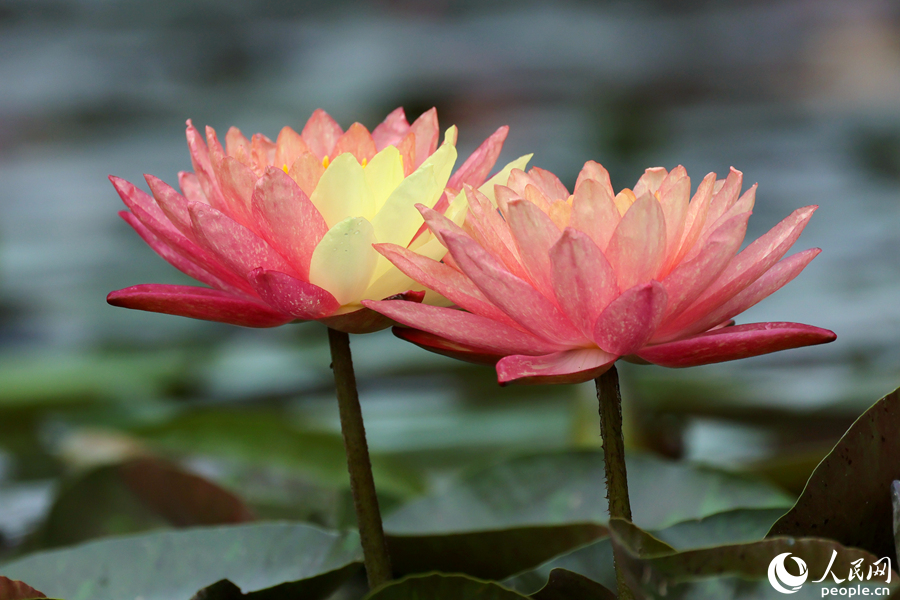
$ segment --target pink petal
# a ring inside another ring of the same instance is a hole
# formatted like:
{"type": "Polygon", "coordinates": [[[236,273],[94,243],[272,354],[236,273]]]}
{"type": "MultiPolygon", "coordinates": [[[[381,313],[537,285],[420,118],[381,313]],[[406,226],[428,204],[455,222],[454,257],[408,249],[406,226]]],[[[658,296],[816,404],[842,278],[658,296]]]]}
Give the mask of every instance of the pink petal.
{"type": "Polygon", "coordinates": [[[410,127],[402,107],[398,107],[388,115],[382,123],[375,127],[372,133],[372,137],[379,152],[388,146],[392,145],[396,146],[405,137],[408,132],[410,127]]]}
{"type": "Polygon", "coordinates": [[[431,108],[420,116],[416,120],[410,127],[410,132],[415,136],[415,151],[413,167],[417,168],[421,165],[423,161],[436,151],[438,145],[439,135],[439,127],[438,123],[437,112],[435,108],[431,108]]]}
{"type": "Polygon", "coordinates": [[[130,208],[135,217],[150,232],[183,258],[197,265],[233,287],[253,293],[247,283],[230,272],[214,258],[186,237],[170,222],[151,196],[138,189],[127,181],[111,176],[110,180],[125,203],[130,208]]]}
{"type": "Polygon", "coordinates": [[[187,140],[191,156],[191,160],[195,174],[208,203],[219,206],[223,203],[211,162],[208,149],[203,138],[193,125],[188,119],[186,131],[187,140]]]}
{"type": "Polygon", "coordinates": [[[526,282],[510,273],[488,252],[468,237],[447,232],[444,236],[448,249],[464,273],[468,275],[490,301],[525,329],[541,339],[564,346],[579,345],[587,341],[584,337],[559,310],[554,304],[526,282]]]}
{"type": "MultiPolygon", "coordinates": [[[[352,312],[335,315],[319,319],[319,322],[333,329],[352,334],[364,334],[382,330],[395,324],[391,319],[369,308],[363,308],[352,312]]],[[[424,292],[408,291],[391,297],[390,301],[405,300],[414,303],[420,303],[424,297],[424,292]]]]}
{"type": "Polygon", "coordinates": [[[722,186],[714,195],[711,201],[707,221],[707,227],[713,227],[718,221],[737,201],[742,185],[743,173],[732,167],[722,186]]]}
{"type": "Polygon", "coordinates": [[[243,163],[248,164],[251,151],[251,146],[250,142],[241,132],[237,127],[230,127],[226,134],[226,154],[235,158],[243,163]]]}
{"type": "Polygon", "coordinates": [[[280,271],[297,277],[297,272],[273,249],[265,241],[248,229],[211,207],[197,203],[190,203],[189,207],[195,235],[199,244],[240,277],[246,278],[249,273],[257,268],[280,271]]]}
{"type": "Polygon", "coordinates": [[[462,235],[466,235],[462,228],[445,216],[422,204],[416,204],[415,206],[422,216],[431,231],[443,246],[447,246],[444,238],[444,234],[450,232],[462,235]]]}
{"type": "Polygon", "coordinates": [[[370,161],[376,155],[376,145],[371,135],[365,127],[359,123],[354,123],[350,127],[337,141],[334,148],[332,158],[348,152],[352,154],[361,165],[363,161],[370,161]]]}
{"type": "Polygon", "coordinates": [[[726,302],[761,276],[784,255],[797,239],[817,207],[809,206],[795,211],[764,235],[753,242],[731,260],[723,272],[705,292],[672,323],[666,325],[666,330],[683,330],[726,302]]]}
{"type": "Polygon", "coordinates": [[[394,320],[398,323],[434,334],[455,343],[465,345],[483,352],[494,354],[537,354],[553,352],[563,349],[560,345],[539,338],[515,328],[479,315],[469,313],[454,309],[395,300],[383,301],[362,300],[363,305],[394,320]]]}
{"type": "Polygon", "coordinates": [[[419,283],[443,296],[458,306],[468,311],[508,325],[512,327],[517,327],[514,321],[492,304],[466,275],[447,265],[393,244],[374,244],[373,247],[384,256],[402,272],[419,283]]]}
{"type": "Polygon", "coordinates": [[[830,342],[837,337],[831,331],[803,324],[778,322],[750,324],[724,328],[685,339],[664,344],[647,347],[637,353],[639,357],[658,365],[669,367],[688,367],[745,358],[787,349],[830,342]]]}
{"type": "Polygon", "coordinates": [[[143,222],[154,229],[178,233],[177,229],[169,220],[155,199],[126,180],[110,175],[109,179],[126,206],[143,222]]]}
{"type": "Polygon", "coordinates": [[[227,156],[213,165],[225,203],[224,207],[213,206],[246,227],[250,227],[253,223],[250,206],[253,190],[259,176],[234,158],[227,156]]]}
{"type": "Polygon", "coordinates": [[[308,197],[313,193],[324,171],[324,167],[321,160],[317,158],[312,152],[306,152],[299,157],[290,167],[288,174],[308,197]]]}
{"type": "Polygon", "coordinates": [[[561,182],[556,175],[549,171],[536,167],[532,167],[528,173],[534,183],[549,201],[561,200],[565,200],[569,197],[569,193],[567,189],[561,182]]]}
{"type": "Polygon", "coordinates": [[[663,315],[667,301],[665,289],[658,281],[652,281],[645,284],[635,286],[627,290],[607,306],[595,323],[593,339],[604,350],[619,355],[633,354],[646,344],[655,331],[663,315]]]}
{"type": "Polygon", "coordinates": [[[590,181],[594,181],[601,186],[611,199],[615,194],[613,189],[608,171],[601,165],[594,161],[587,161],[584,165],[577,178],[575,188],[576,192],[583,182],[590,181]]]}
{"type": "Polygon", "coordinates": [[[635,196],[640,197],[646,194],[653,196],[659,189],[662,183],[668,174],[667,170],[662,167],[647,168],[641,177],[640,177],[633,190],[635,196]]]}
{"type": "Polygon", "coordinates": [[[153,284],[143,284],[112,292],[106,297],[109,304],[122,307],[226,323],[248,327],[273,327],[293,321],[293,317],[276,311],[259,302],[234,296],[221,291],[189,286],[153,284]]]}
{"type": "Polygon", "coordinates": [[[447,188],[456,191],[460,190],[465,183],[475,188],[480,187],[487,179],[488,174],[496,163],[509,130],[509,126],[502,126],[484,141],[467,159],[448,181],[447,188]]]}
{"type": "Polygon", "coordinates": [[[603,254],[588,235],[572,228],[566,228],[560,239],[549,251],[553,285],[557,301],[570,320],[588,339],[593,337],[594,325],[602,312],[619,293],[615,273],[603,254]]]}
{"type": "Polygon", "coordinates": [[[252,196],[252,208],[256,229],[265,240],[283,257],[293,265],[303,280],[308,278],[311,257],[316,246],[327,232],[328,228],[322,216],[299,186],[280,169],[271,166],[257,183],[252,196]]]}
{"type": "Polygon", "coordinates": [[[503,358],[496,365],[499,383],[506,384],[512,382],[534,384],[579,383],[595,379],[610,368],[619,356],[596,349],[575,349],[539,356],[510,355],[503,358]]]}
{"type": "Polygon", "coordinates": [[[151,175],[145,175],[145,179],[155,199],[157,204],[164,214],[167,220],[171,223],[184,235],[190,239],[194,238],[188,208],[188,200],[163,181],[151,175]]]}
{"type": "Polygon", "coordinates": [[[678,166],[669,173],[659,187],[659,202],[664,215],[666,228],[666,264],[674,264],[669,262],[679,249],[682,235],[689,206],[690,194],[690,180],[683,166],[678,166]]]}
{"type": "Polygon", "coordinates": [[[279,132],[276,142],[276,151],[273,166],[280,168],[291,167],[300,156],[311,151],[302,138],[300,134],[290,127],[286,126],[279,132]]]}
{"type": "Polygon", "coordinates": [[[257,133],[252,136],[251,143],[251,167],[254,173],[258,176],[262,174],[266,168],[270,166],[274,163],[276,152],[276,144],[265,135],[257,133]]]}
{"type": "Polygon", "coordinates": [[[465,344],[457,343],[418,329],[397,326],[392,329],[393,334],[397,337],[417,345],[426,350],[456,359],[478,364],[495,365],[504,355],[490,352],[465,344]]]}
{"type": "Polygon", "coordinates": [[[614,197],[611,192],[611,188],[592,179],[585,179],[576,189],[574,196],[570,221],[571,226],[589,235],[599,249],[604,250],[608,247],[609,242],[621,219],[614,202],[614,197]]]}
{"type": "Polygon", "coordinates": [[[277,271],[269,271],[262,269],[256,269],[248,274],[248,279],[265,302],[282,312],[302,320],[314,320],[330,315],[340,307],[340,303],[327,291],[319,287],[277,271]]]}
{"type": "Polygon", "coordinates": [[[555,298],[549,252],[561,237],[561,231],[546,214],[530,202],[520,200],[508,203],[508,225],[514,237],[520,260],[534,286],[548,298],[555,298]]]}
{"type": "Polygon", "coordinates": [[[507,186],[499,185],[495,185],[494,190],[498,208],[505,219],[508,213],[508,203],[514,200],[525,200],[519,194],[507,186]]]}
{"type": "Polygon", "coordinates": [[[322,109],[316,109],[308,120],[301,133],[303,140],[320,161],[326,156],[330,156],[336,142],[343,132],[340,126],[322,109]]]}
{"type": "Polygon", "coordinates": [[[662,282],[668,296],[668,305],[661,329],[665,329],[665,321],[676,316],[693,302],[719,277],[739,248],[744,238],[750,213],[746,213],[734,217],[715,231],[708,239],[699,254],[693,259],[679,264],[662,282]]]}
{"type": "Polygon", "coordinates": [[[415,154],[416,150],[416,135],[411,130],[396,146],[401,155],[401,159],[404,169],[404,176],[407,177],[415,170],[416,166],[415,164],[416,158],[415,154]]]}
{"type": "Polygon", "coordinates": [[[699,251],[699,246],[694,248],[704,230],[711,200],[716,181],[716,173],[710,173],[701,182],[689,205],[678,250],[673,256],[666,267],[670,269],[681,262],[693,250],[699,251]]]}
{"type": "Polygon", "coordinates": [[[192,172],[180,171],[178,174],[179,186],[183,195],[190,201],[197,201],[208,204],[209,201],[204,194],[196,175],[192,172]]]}
{"type": "Polygon", "coordinates": [[[729,319],[743,312],[761,301],[791,281],[822,251],[817,248],[813,248],[798,253],[777,263],[752,284],[736,295],[727,302],[710,313],[697,322],[691,324],[686,333],[692,334],[707,330],[716,324],[729,319]]]}
{"type": "MultiPolygon", "coordinates": [[[[242,280],[235,281],[235,276],[221,267],[212,270],[202,267],[194,258],[205,251],[195,247],[196,251],[193,255],[188,252],[182,252],[165,240],[156,235],[149,229],[132,213],[123,210],[119,214],[158,255],[180,271],[193,278],[214,288],[240,295],[246,295],[253,292],[242,280]]],[[[194,246],[191,242],[185,243],[194,246]]]]}
{"type": "Polygon", "coordinates": [[[502,262],[511,273],[526,280],[528,275],[521,261],[517,244],[510,230],[509,224],[503,219],[487,197],[473,188],[467,187],[465,191],[468,200],[469,210],[464,228],[471,233],[476,242],[502,262]]]}
{"type": "Polygon", "coordinates": [[[635,285],[647,282],[657,276],[665,256],[666,241],[665,218],[659,203],[651,196],[646,194],[637,198],[622,218],[615,230],[605,251],[606,257],[617,273],[619,285],[622,289],[627,289],[635,285]]]}

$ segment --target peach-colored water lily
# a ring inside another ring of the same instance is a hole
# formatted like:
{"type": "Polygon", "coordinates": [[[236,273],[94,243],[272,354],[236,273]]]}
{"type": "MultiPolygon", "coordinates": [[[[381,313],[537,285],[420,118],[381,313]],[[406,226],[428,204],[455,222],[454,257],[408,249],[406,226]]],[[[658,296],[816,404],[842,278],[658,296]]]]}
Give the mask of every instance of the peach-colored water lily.
{"type": "Polygon", "coordinates": [[[275,326],[296,320],[319,320],[333,328],[353,334],[387,327],[391,321],[361,305],[362,299],[380,299],[398,295],[421,302],[426,288],[407,277],[373,249],[372,243],[393,243],[419,256],[440,260],[447,251],[425,226],[415,204],[425,204],[450,222],[463,223],[466,209],[464,196],[455,193],[465,185],[492,189],[495,182],[505,182],[513,166],[524,166],[525,158],[515,161],[485,184],[505,140],[508,127],[497,129],[451,177],[456,158],[456,127],[449,128],[440,147],[436,111],[432,108],[410,125],[399,107],[371,132],[357,122],[345,132],[324,110],[315,111],[300,134],[285,126],[275,142],[258,133],[248,141],[236,127],[228,130],[224,149],[212,128],[206,127],[206,141],[188,120],[187,136],[194,172],[179,172],[180,193],[156,177],[146,175],[152,197],[119,177],[110,179],[130,211],[119,213],[156,252],[178,269],[210,287],[146,284],[112,292],[107,299],[113,305],[254,327],[275,326]]]}
{"type": "Polygon", "coordinates": [[[418,305],[407,301],[376,301],[363,303],[410,328],[396,327],[394,333],[429,350],[475,362],[496,363],[499,382],[578,382],[598,377],[620,358],[672,367],[682,367],[726,361],[835,340],[831,331],[796,323],[761,323],[733,326],[732,318],[791,281],[820,251],[808,249],[782,260],[817,207],[800,208],[739,253],[755,198],[756,185],[740,196],[743,174],[733,169],[724,181],[709,173],[691,199],[691,184],[684,167],[648,169],[633,188],[615,194],[605,168],[588,161],[578,177],[573,196],[552,173],[537,168],[512,171],[507,186],[497,186],[494,200],[467,186],[469,210],[464,229],[428,207],[419,207],[433,233],[450,250],[443,262],[416,255],[403,247],[384,243],[375,247],[409,276],[446,297],[462,309],[418,305]]]}

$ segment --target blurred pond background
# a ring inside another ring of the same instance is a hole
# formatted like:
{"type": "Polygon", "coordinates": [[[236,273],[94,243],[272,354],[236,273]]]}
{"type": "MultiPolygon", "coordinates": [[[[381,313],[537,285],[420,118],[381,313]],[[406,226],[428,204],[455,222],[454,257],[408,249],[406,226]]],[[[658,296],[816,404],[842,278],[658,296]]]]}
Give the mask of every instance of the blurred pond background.
{"type": "MultiPolygon", "coordinates": [[[[138,283],[189,283],[186,278],[155,255],[115,213],[124,208],[106,177],[112,173],[144,187],[143,172],[176,184],[178,170],[190,169],[183,121],[274,136],[286,123],[299,130],[313,109],[323,107],[345,127],[358,120],[371,129],[392,109],[402,105],[411,119],[435,105],[443,129],[456,123],[463,156],[502,124],[512,127],[500,163],[534,151],[533,164],[556,172],[571,189],[582,163],[591,158],[609,167],[615,188],[631,187],[645,167],[685,165],[695,184],[710,170],[723,175],[733,165],[761,187],[747,239],[754,239],[803,204],[821,205],[795,248],[821,247],[825,251],[791,285],[741,316],[738,322],[797,321],[835,330],[839,338],[832,344],[684,371],[622,366],[629,447],[769,479],[793,494],[854,418],[900,382],[900,5],[888,0],[808,0],[670,3],[650,0],[592,2],[369,2],[2,0],[0,4],[0,531],[0,555],[175,522],[136,508],[97,467],[152,452],[241,494],[259,516],[307,518],[328,525],[345,524],[350,514],[325,330],[316,323],[255,330],[109,307],[105,294],[138,283]]],[[[351,338],[369,436],[386,508],[445,481],[449,474],[519,452],[600,446],[593,386],[498,388],[492,369],[458,363],[399,341],[387,332],[351,338]]]]}

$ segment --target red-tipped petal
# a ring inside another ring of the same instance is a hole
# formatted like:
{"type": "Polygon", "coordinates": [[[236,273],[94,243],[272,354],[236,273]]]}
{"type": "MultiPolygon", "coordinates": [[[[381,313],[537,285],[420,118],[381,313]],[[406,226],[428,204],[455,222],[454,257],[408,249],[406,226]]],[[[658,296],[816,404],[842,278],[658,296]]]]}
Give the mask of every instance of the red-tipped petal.
{"type": "Polygon", "coordinates": [[[331,116],[321,109],[316,109],[308,120],[301,133],[301,137],[310,149],[317,157],[320,161],[326,156],[331,156],[335,144],[344,131],[341,128],[334,120],[331,116]]]}
{"type": "Polygon", "coordinates": [[[636,354],[640,357],[657,365],[669,367],[687,367],[727,361],[750,357],[788,349],[830,342],[836,338],[834,333],[825,329],[796,323],[773,322],[749,324],[723,328],[686,339],[647,347],[636,354]]]}
{"type": "Polygon", "coordinates": [[[144,175],[146,180],[156,201],[166,218],[170,222],[184,235],[190,239],[194,238],[188,208],[188,200],[163,181],[153,175],[144,175]]]}
{"type": "Polygon", "coordinates": [[[601,252],[587,234],[568,227],[558,242],[550,249],[549,254],[552,267],[552,279],[557,301],[572,322],[589,338],[593,337],[594,325],[602,312],[619,293],[615,272],[601,252]]]}
{"type": "Polygon", "coordinates": [[[311,256],[316,246],[327,232],[328,228],[322,216],[299,186],[286,174],[280,169],[272,167],[258,180],[252,196],[252,208],[256,229],[264,239],[295,267],[303,279],[308,278],[311,256]]]}
{"type": "Polygon", "coordinates": [[[699,254],[691,260],[679,264],[662,282],[668,297],[668,304],[664,320],[676,317],[685,308],[695,301],[722,272],[738,250],[744,238],[750,213],[746,213],[730,219],[708,238],[699,254]]]}
{"type": "Polygon", "coordinates": [[[417,345],[426,350],[449,357],[477,364],[494,365],[505,355],[490,352],[465,344],[457,343],[421,330],[396,325],[392,330],[393,334],[397,337],[417,345]]]}
{"type": "Polygon", "coordinates": [[[470,185],[474,188],[478,188],[483,184],[498,158],[509,130],[509,126],[502,126],[484,141],[467,159],[450,179],[447,185],[450,189],[458,191],[465,185],[470,185]]]}
{"type": "Polygon", "coordinates": [[[684,329],[713,311],[755,281],[782,257],[797,239],[817,207],[809,206],[797,210],[734,257],[722,273],[705,292],[674,321],[666,326],[666,331],[684,329]]]}
{"type": "Polygon", "coordinates": [[[384,256],[402,272],[419,283],[443,296],[458,306],[470,312],[516,327],[514,321],[487,300],[483,294],[467,276],[452,267],[393,244],[375,244],[374,248],[384,256]]]}
{"type": "Polygon", "coordinates": [[[281,311],[302,320],[314,320],[331,315],[340,307],[340,303],[327,291],[310,283],[295,278],[282,272],[257,269],[249,274],[248,279],[265,302],[281,311]]]}
{"type": "Polygon", "coordinates": [[[539,338],[564,346],[579,345],[586,341],[585,337],[574,327],[555,305],[532,286],[509,272],[491,255],[468,237],[446,232],[444,238],[450,252],[462,270],[479,288],[489,300],[521,326],[539,338]]]}
{"type": "Polygon", "coordinates": [[[555,352],[563,349],[560,345],[549,342],[517,329],[481,316],[453,309],[401,301],[375,301],[363,300],[364,305],[406,326],[423,330],[446,339],[457,344],[461,344],[491,354],[537,354],[555,352]]]}
{"type": "Polygon", "coordinates": [[[399,144],[409,131],[410,126],[406,118],[404,109],[399,107],[388,115],[382,123],[375,127],[372,133],[372,137],[375,143],[377,151],[381,151],[388,146],[399,144]]]}
{"type": "Polygon", "coordinates": [[[187,121],[186,135],[194,171],[201,187],[209,203],[215,206],[223,205],[223,202],[214,172],[208,149],[203,137],[192,124],[191,120],[187,121]]]}
{"type": "Polygon", "coordinates": [[[253,292],[243,280],[236,281],[234,275],[221,267],[214,269],[206,268],[198,263],[196,259],[205,252],[195,246],[196,252],[182,251],[168,241],[157,236],[149,229],[132,213],[122,210],[119,214],[158,255],[180,271],[193,278],[214,288],[239,294],[246,295],[253,292]]]}
{"type": "Polygon", "coordinates": [[[604,350],[619,355],[633,354],[643,347],[652,336],[662,317],[666,304],[666,291],[658,281],[652,281],[648,283],[632,287],[610,303],[597,320],[594,327],[594,341],[604,350]]]}
{"type": "Polygon", "coordinates": [[[495,365],[500,384],[513,383],[541,384],[580,383],[594,379],[610,368],[619,356],[597,349],[575,349],[539,356],[512,355],[503,358],[495,365]]]}
{"type": "Polygon", "coordinates": [[[217,260],[241,277],[246,278],[248,273],[257,268],[279,271],[297,276],[296,270],[261,238],[251,231],[210,206],[192,202],[189,206],[195,235],[200,245],[215,256],[217,260]]]}
{"type": "Polygon", "coordinates": [[[226,323],[248,327],[273,327],[293,321],[293,317],[279,312],[259,302],[237,297],[221,291],[189,286],[152,284],[145,284],[131,287],[109,293],[107,300],[109,304],[122,307],[226,323]]]}
{"type": "Polygon", "coordinates": [[[753,306],[772,294],[791,281],[822,251],[817,248],[813,248],[798,253],[777,263],[752,284],[736,295],[727,302],[688,327],[685,333],[692,334],[707,330],[716,324],[732,318],[753,306]]]}

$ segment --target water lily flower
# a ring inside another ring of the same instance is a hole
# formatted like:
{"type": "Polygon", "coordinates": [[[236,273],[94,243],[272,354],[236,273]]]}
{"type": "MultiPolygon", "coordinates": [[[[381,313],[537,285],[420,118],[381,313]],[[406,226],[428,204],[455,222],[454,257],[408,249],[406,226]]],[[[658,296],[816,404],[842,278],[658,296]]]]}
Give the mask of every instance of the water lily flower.
{"type": "Polygon", "coordinates": [[[420,202],[453,223],[462,223],[467,209],[460,188],[506,182],[512,166],[524,166],[525,156],[484,184],[501,150],[508,128],[500,127],[450,176],[457,158],[455,126],[449,129],[440,147],[436,111],[432,108],[410,125],[399,107],[371,132],[357,122],[345,132],[325,111],[315,110],[300,134],[286,126],[274,142],[258,133],[249,140],[235,127],[227,132],[224,149],[212,128],[207,127],[205,140],[188,120],[187,139],[194,171],[179,173],[180,193],[156,177],[146,175],[152,196],[116,176],[110,179],[129,210],[120,214],[159,255],[178,269],[210,287],[151,284],[134,286],[108,294],[108,303],[119,306],[254,327],[270,327],[297,320],[317,320],[346,333],[361,333],[388,327],[391,321],[361,305],[361,300],[396,296],[422,301],[426,288],[411,280],[373,249],[373,243],[391,243],[419,256],[439,261],[447,251],[426,227],[414,205],[420,202]]]}
{"type": "Polygon", "coordinates": [[[378,244],[376,248],[406,274],[454,302],[460,309],[420,305],[405,301],[367,301],[363,304],[403,324],[394,333],[429,350],[474,362],[496,364],[499,382],[580,382],[599,377],[619,358],[675,368],[721,362],[835,340],[831,331],[797,323],[758,323],[733,326],[733,318],[791,281],[821,250],[812,248],[783,259],[817,207],[800,208],[739,253],[755,199],[756,184],[741,195],[742,173],[733,169],[724,181],[707,174],[691,199],[691,182],[684,168],[649,168],[633,188],[614,193],[607,170],[590,160],[581,171],[572,195],[553,173],[537,168],[512,171],[507,185],[498,185],[493,198],[466,186],[469,208],[464,228],[425,206],[418,206],[435,237],[450,250],[443,262],[416,254],[398,245],[378,244]]]}

